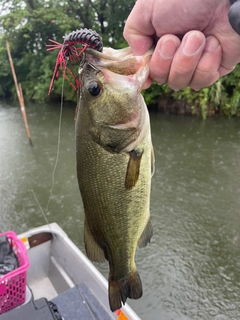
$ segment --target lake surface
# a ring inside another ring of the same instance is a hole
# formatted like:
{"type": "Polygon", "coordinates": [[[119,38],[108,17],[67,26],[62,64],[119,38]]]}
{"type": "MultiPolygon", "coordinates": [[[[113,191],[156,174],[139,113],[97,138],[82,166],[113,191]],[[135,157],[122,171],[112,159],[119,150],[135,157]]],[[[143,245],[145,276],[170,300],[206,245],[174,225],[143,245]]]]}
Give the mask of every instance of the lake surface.
{"type": "MultiPolygon", "coordinates": [[[[137,252],[136,262],[143,284],[144,294],[140,300],[128,302],[143,320],[193,320],[197,319],[240,320],[240,119],[212,119],[205,121],[188,117],[181,117],[158,114],[151,114],[152,135],[155,150],[156,168],[152,183],[151,206],[151,213],[154,230],[154,236],[151,243],[148,247],[137,252]]],[[[59,158],[53,181],[53,172],[56,161],[60,106],[32,105],[27,106],[28,121],[34,147],[29,146],[20,110],[18,104],[14,105],[0,104],[0,231],[11,230],[19,233],[31,228],[46,224],[41,208],[45,211],[49,222],[57,222],[77,245],[83,250],[83,210],[76,177],[74,131],[74,107],[64,105],[61,130],[61,138],[59,158]],[[51,188],[52,196],[49,203],[51,188]]],[[[98,269],[107,277],[108,264],[97,264],[98,269]]]]}

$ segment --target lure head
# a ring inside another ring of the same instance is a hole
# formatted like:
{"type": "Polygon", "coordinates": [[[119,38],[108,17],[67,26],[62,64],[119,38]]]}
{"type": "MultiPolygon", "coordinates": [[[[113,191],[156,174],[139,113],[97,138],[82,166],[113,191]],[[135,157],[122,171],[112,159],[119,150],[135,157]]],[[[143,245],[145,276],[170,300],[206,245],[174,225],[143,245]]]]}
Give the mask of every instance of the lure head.
{"type": "Polygon", "coordinates": [[[53,40],[49,40],[52,44],[47,45],[48,51],[57,49],[61,49],[60,50],[57,57],[55,66],[52,78],[49,89],[48,94],[49,95],[53,88],[54,80],[58,78],[58,74],[59,68],[62,69],[63,75],[69,82],[73,89],[78,92],[80,84],[78,80],[78,76],[76,70],[76,66],[80,64],[83,58],[83,54],[85,50],[89,47],[97,51],[102,52],[103,48],[102,38],[94,31],[90,29],[83,28],[72,32],[63,38],[65,43],[61,44],[53,40]],[[70,64],[67,62],[70,61],[70,64]]]}

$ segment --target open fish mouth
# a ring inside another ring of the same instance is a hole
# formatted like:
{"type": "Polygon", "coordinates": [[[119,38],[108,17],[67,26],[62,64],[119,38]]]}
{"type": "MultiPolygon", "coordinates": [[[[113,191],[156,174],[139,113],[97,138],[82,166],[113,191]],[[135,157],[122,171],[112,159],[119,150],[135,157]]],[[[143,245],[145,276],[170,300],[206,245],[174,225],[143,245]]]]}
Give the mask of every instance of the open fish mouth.
{"type": "Polygon", "coordinates": [[[86,60],[91,63],[95,66],[101,69],[105,68],[117,74],[128,75],[133,75],[138,71],[141,66],[141,64],[138,60],[134,55],[130,47],[124,49],[116,50],[109,48],[103,48],[103,53],[96,51],[92,49],[86,49],[86,60]]]}
{"type": "Polygon", "coordinates": [[[149,63],[153,50],[150,50],[142,56],[135,56],[131,48],[130,47],[118,50],[103,47],[103,52],[99,52],[90,48],[86,49],[86,61],[92,64],[96,68],[100,70],[108,70],[112,72],[116,75],[118,74],[127,76],[136,75],[139,79],[139,70],[142,70],[142,73],[146,73],[149,67],[149,63]],[[146,67],[146,69],[143,68],[146,67]]]}

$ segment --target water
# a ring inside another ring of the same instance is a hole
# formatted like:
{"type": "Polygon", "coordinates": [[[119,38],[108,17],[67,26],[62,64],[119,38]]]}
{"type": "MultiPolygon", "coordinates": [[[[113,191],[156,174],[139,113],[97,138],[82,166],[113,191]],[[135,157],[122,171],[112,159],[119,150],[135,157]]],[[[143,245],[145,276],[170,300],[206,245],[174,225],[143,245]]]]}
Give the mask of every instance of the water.
{"type": "MultiPolygon", "coordinates": [[[[211,119],[204,122],[199,119],[151,114],[151,120],[156,161],[156,169],[152,184],[151,207],[152,220],[154,227],[154,238],[148,247],[137,252],[136,262],[143,282],[144,294],[140,301],[127,301],[143,320],[206,320],[235,320],[240,319],[240,196],[240,119],[211,119]]],[[[13,229],[18,233],[30,228],[39,226],[46,223],[40,209],[33,196],[33,191],[44,210],[46,209],[52,184],[52,174],[56,158],[58,133],[59,105],[53,106],[35,105],[27,107],[28,119],[34,147],[29,146],[19,107],[15,105],[0,105],[0,231],[13,229]]],[[[53,194],[47,215],[49,222],[56,221],[68,234],[73,241],[83,250],[83,210],[77,184],[75,164],[74,123],[74,107],[64,106],[59,160],[55,175],[53,194]]],[[[97,266],[107,277],[107,264],[97,266]]]]}

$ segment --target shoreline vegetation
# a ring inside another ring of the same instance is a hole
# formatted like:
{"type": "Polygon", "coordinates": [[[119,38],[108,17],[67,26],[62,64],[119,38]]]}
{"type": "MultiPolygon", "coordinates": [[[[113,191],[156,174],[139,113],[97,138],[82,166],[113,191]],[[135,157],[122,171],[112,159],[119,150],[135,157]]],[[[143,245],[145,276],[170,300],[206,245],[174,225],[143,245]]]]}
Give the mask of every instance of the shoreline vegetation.
{"type": "Polygon", "coordinates": [[[154,84],[147,90],[143,94],[150,110],[153,109],[160,112],[172,114],[195,116],[205,119],[209,117],[240,117],[240,67],[238,64],[234,71],[230,74],[223,77],[211,86],[200,90],[197,92],[188,87],[177,92],[170,89],[165,85],[159,86],[154,84]]]}
{"type": "MultiPolygon", "coordinates": [[[[50,96],[47,95],[54,68],[58,51],[46,51],[46,44],[52,39],[61,43],[64,35],[81,28],[93,29],[102,36],[104,47],[122,48],[127,46],[122,34],[125,21],[136,0],[98,0],[94,1],[84,0],[80,2],[76,0],[66,1],[46,0],[2,0],[0,7],[1,16],[0,23],[0,101],[17,100],[16,92],[7,55],[6,40],[10,45],[12,57],[18,80],[21,85],[25,101],[52,103],[60,101],[62,86],[62,74],[59,70],[59,79],[54,82],[54,87],[50,96]]],[[[223,77],[212,86],[196,92],[189,88],[174,92],[165,85],[159,86],[155,83],[143,93],[148,109],[161,112],[202,117],[204,119],[215,116],[240,117],[240,66],[238,65],[232,73],[223,77]]],[[[76,93],[66,80],[64,86],[64,100],[76,105],[76,93]]]]}

